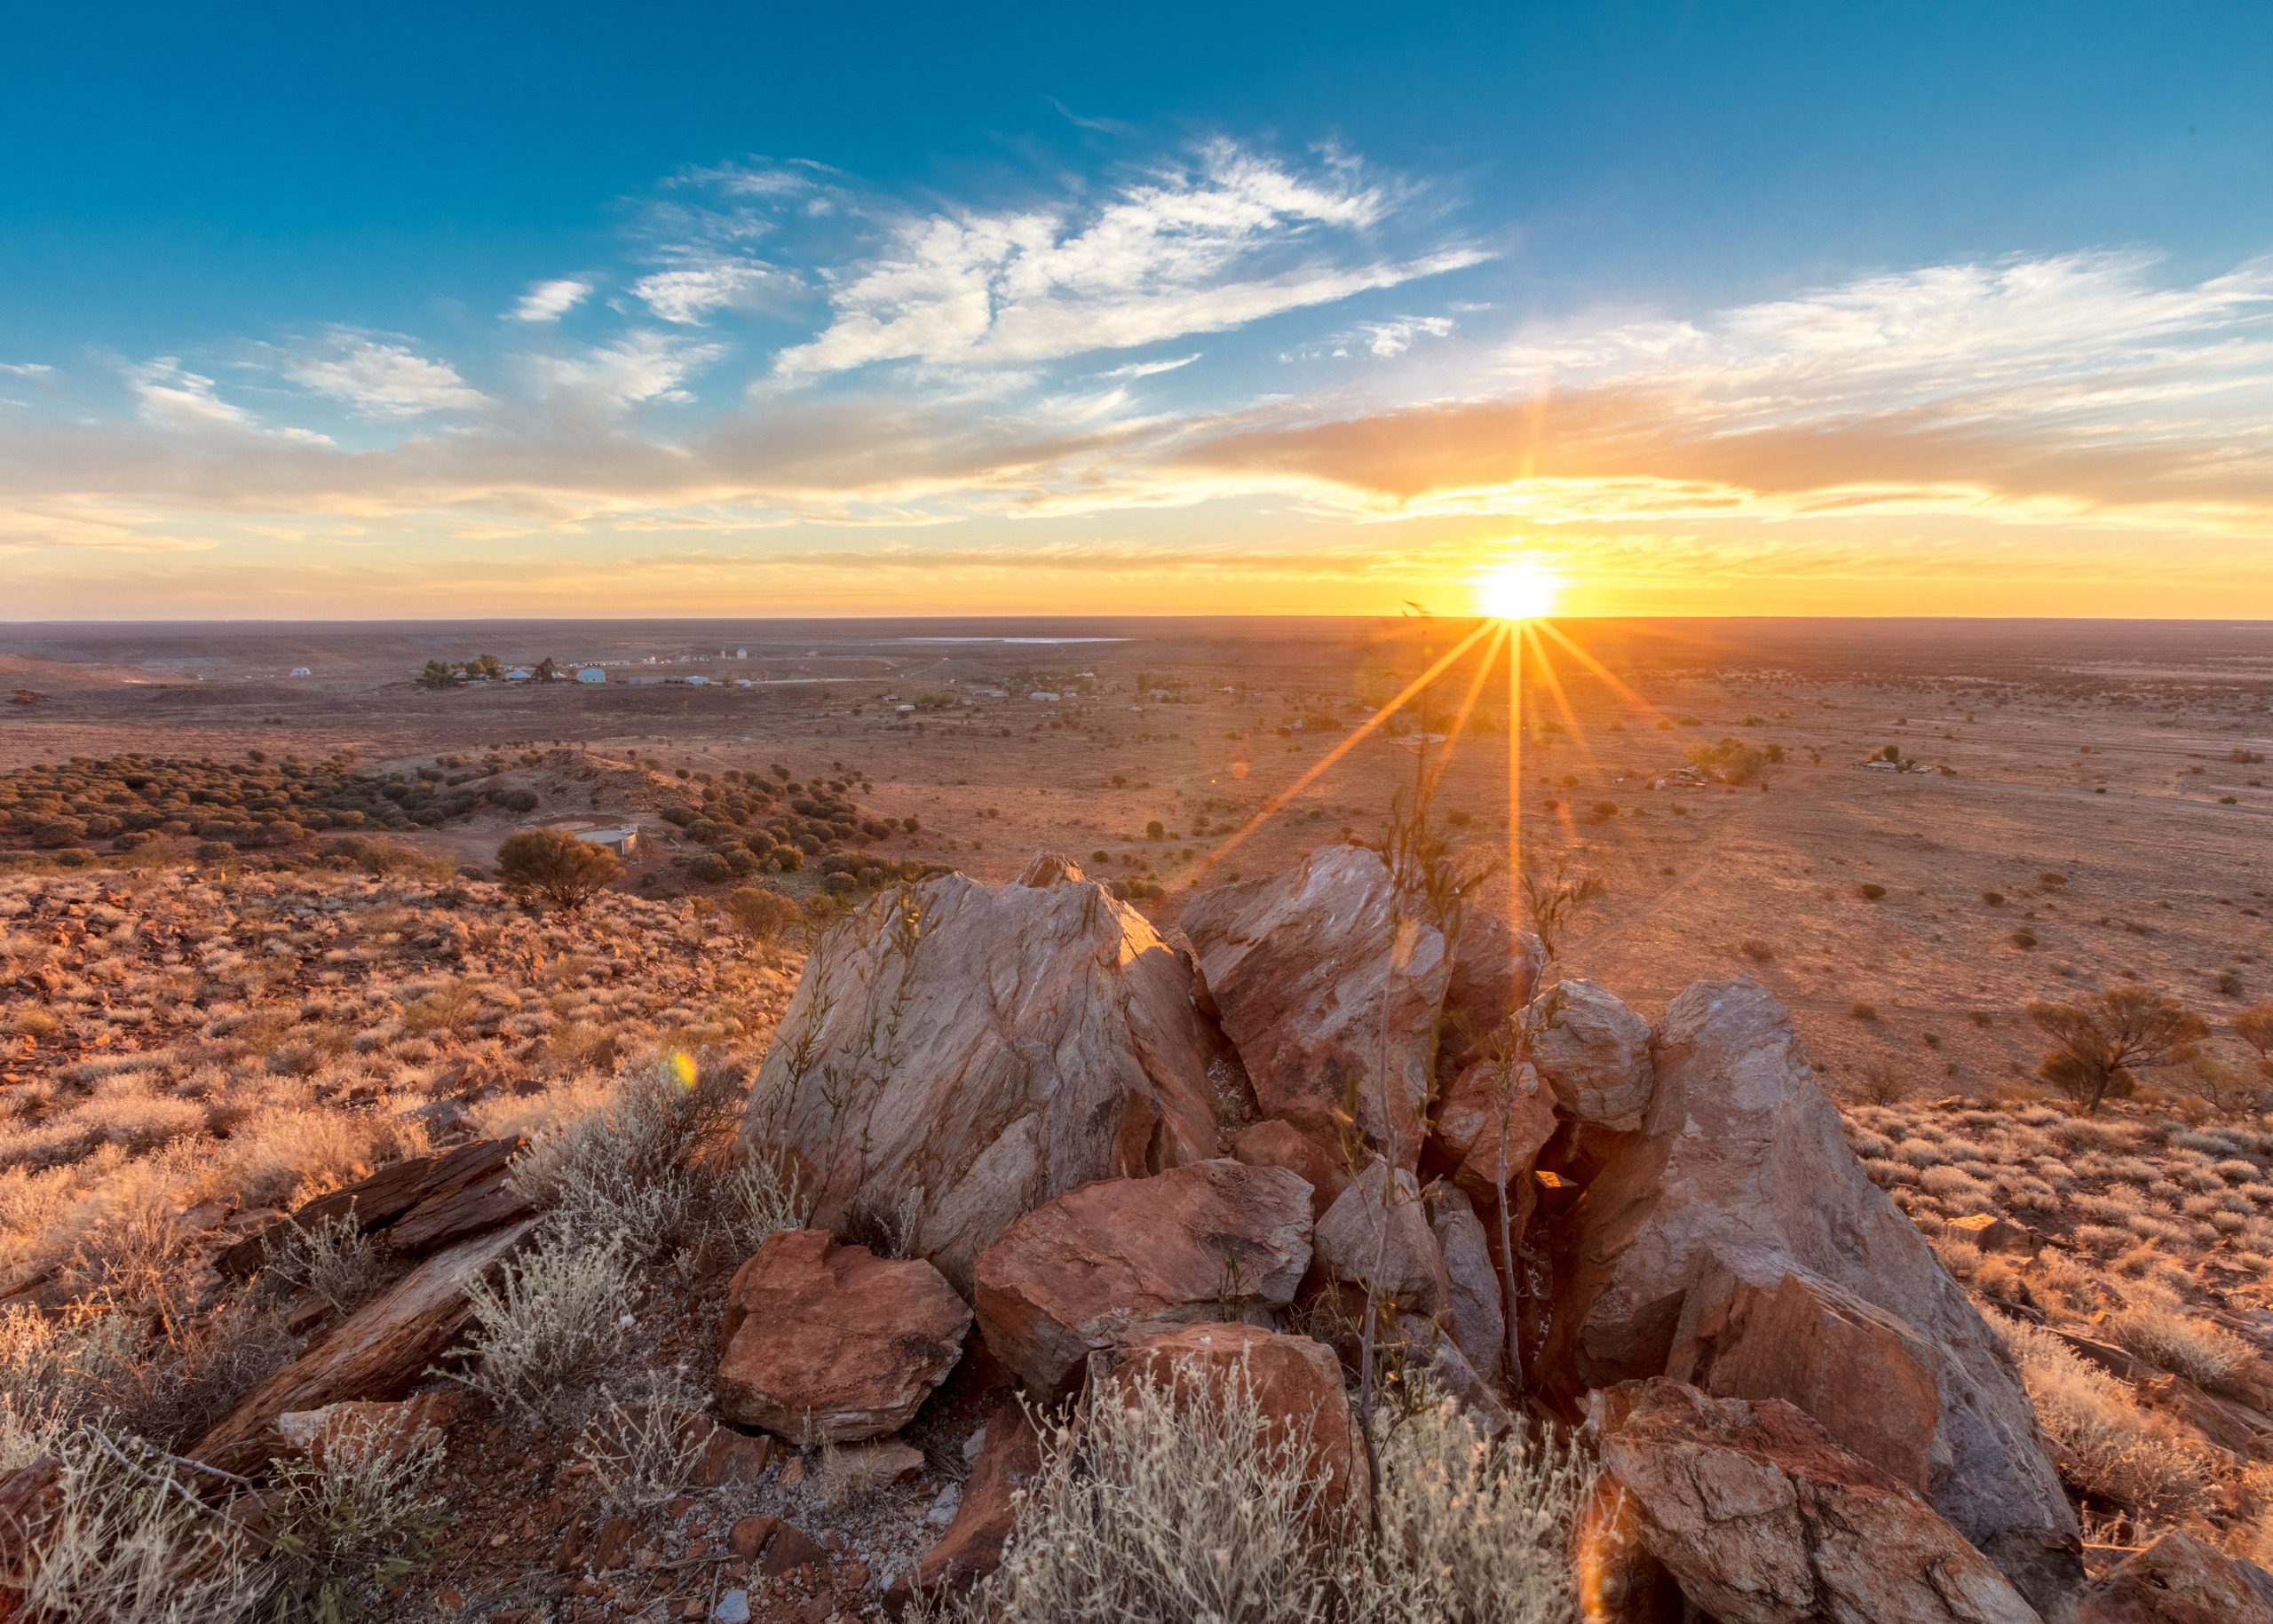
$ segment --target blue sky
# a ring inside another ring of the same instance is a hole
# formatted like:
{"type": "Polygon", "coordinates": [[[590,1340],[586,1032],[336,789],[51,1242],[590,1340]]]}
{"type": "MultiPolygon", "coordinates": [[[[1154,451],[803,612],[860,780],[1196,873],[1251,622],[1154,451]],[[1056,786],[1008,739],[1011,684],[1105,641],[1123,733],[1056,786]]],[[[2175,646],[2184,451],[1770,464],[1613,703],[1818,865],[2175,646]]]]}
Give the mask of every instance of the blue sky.
{"type": "Polygon", "coordinates": [[[2273,614],[2273,12],[2262,6],[1618,6],[1522,9],[1149,7],[268,7],[18,15],[0,84],[0,575],[28,614],[552,612],[622,603],[644,612],[1150,606],[1390,608],[1517,551],[1550,556],[1596,609],[2153,610],[2273,614]]]}

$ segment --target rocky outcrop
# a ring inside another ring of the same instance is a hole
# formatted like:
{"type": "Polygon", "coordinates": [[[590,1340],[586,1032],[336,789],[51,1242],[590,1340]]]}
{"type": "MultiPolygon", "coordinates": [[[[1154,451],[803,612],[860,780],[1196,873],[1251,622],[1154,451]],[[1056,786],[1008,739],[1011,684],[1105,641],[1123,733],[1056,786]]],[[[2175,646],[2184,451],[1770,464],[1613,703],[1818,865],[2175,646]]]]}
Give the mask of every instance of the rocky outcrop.
{"type": "Polygon", "coordinates": [[[883,1260],[863,1247],[836,1245],[824,1230],[803,1230],[771,1235],[737,1272],[730,1285],[717,1381],[720,1412],[728,1422],[764,1428],[804,1446],[869,1440],[899,1430],[957,1363],[973,1316],[938,1270],[922,1260],[883,1260]]]}
{"type": "Polygon", "coordinates": [[[1214,1098],[1206,1071],[1217,1038],[1195,1008],[1192,966],[1141,916],[1065,862],[1038,862],[1032,884],[987,885],[952,873],[883,897],[820,939],[754,1085],[743,1134],[755,1146],[795,1158],[813,1202],[812,1223],[836,1231],[868,1215],[911,1224],[910,1248],[968,1291],[973,1259],[1016,1217],[1065,1191],[1101,1178],[1140,1176],[1215,1154],[1214,1098]]]}
{"type": "Polygon", "coordinates": [[[1659,1378],[1597,1393],[1589,1419],[1604,1477],[1598,1493],[1617,1501],[1647,1555],[1671,1573],[1691,1604],[1723,1624],[1809,1624],[1834,1620],[1892,1624],[2039,1624],[2039,1616],[2007,1580],[1918,1493],[1835,1445],[1810,1417],[1781,1400],[1715,1399],[1682,1382],[1659,1378]]]}
{"type": "Polygon", "coordinates": [[[1620,1132],[1640,1128],[1654,1087],[1649,1023],[1602,985],[1582,978],[1559,981],[1526,1010],[1529,1058],[1567,1118],[1579,1124],[1620,1132]]]}
{"type": "Polygon", "coordinates": [[[1292,1171],[1218,1159],[1179,1168],[1150,1178],[1104,1181],[1068,1192],[1018,1219],[977,1260],[975,1306],[988,1349],[1029,1385],[1045,1393],[1057,1391],[1079,1372],[1090,1351],[1197,1321],[1268,1317],[1290,1301],[1311,1258],[1311,1187],[1292,1171]]]}
{"type": "Polygon", "coordinates": [[[2010,1358],[1907,1218],[1872,1184],[1844,1143],[1836,1113],[1817,1087],[1784,1010],[1755,981],[1692,986],[1669,1005],[1655,1046],[1655,1089],[1646,1120],[1590,1185],[1579,1207],[1555,1303],[1547,1371],[1569,1393],[1666,1372],[1679,1356],[1712,1382],[1755,1389],[1792,1382],[1781,1396],[1825,1406],[1824,1422],[1865,1442],[1855,1414],[1864,1398],[1836,1401],[1835,1389],[1856,1382],[1902,1395],[1919,1416],[1918,1373],[1930,1364],[1939,1403],[1923,1454],[1928,1496],[1946,1517],[2040,1598],[2078,1580],[2076,1524],[2010,1358]],[[1794,1327],[1810,1341],[1782,1367],[1767,1342],[1794,1327]]]}
{"type": "Polygon", "coordinates": [[[2194,1534],[2173,1530],[2123,1558],[2094,1585],[2078,1607],[2072,1624],[2273,1624],[2273,1576],[2246,1562],[2227,1556],[2194,1534]]]}
{"type": "Polygon", "coordinates": [[[1373,1144],[1408,1168],[1419,1154],[1423,1112],[1430,1091],[1437,1026],[1453,970],[1448,944],[1419,900],[1402,892],[1381,857],[1367,847],[1338,845],[1320,849],[1287,874],[1205,891],[1192,901],[1181,922],[1197,953],[1200,975],[1264,1113],[1330,1138],[1338,1113],[1349,1109],[1373,1144]]]}
{"type": "Polygon", "coordinates": [[[1497,1202],[1503,1190],[1514,1190],[1524,1200],[1529,1173],[1559,1125],[1554,1098],[1531,1065],[1490,1058],[1474,1063],[1458,1076],[1437,1108],[1434,1142],[1445,1159],[1453,1164],[1453,1181],[1480,1201],[1497,1202]]]}

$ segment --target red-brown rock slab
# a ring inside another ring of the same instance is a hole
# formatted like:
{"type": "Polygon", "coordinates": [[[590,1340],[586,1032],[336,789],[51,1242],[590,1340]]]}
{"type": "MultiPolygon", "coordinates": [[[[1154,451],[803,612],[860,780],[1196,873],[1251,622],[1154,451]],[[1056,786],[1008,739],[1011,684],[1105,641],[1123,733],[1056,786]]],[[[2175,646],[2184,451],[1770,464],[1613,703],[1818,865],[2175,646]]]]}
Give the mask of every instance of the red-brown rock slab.
{"type": "Polygon", "coordinates": [[[1692,1604],[1723,1624],[1818,1624],[1826,1620],[1880,1624],[2039,1624],[2039,1616],[2008,1581],[1919,1494],[1836,1444],[1806,1414],[1780,1400],[1715,1399],[1669,1378],[1657,1378],[1596,1394],[1590,1420],[1604,1474],[1598,1493],[1623,1497],[1634,1512],[1634,1531],[1648,1554],[1671,1573],[1692,1604]]]}
{"type": "Polygon", "coordinates": [[[1573,1121],[1621,1132],[1640,1127],[1654,1088],[1649,1024],[1603,985],[1583,978],[1570,978],[1551,986],[1525,1012],[1529,1058],[1566,1115],[1573,1121]]]}
{"type": "Polygon", "coordinates": [[[1553,1096],[1530,1065],[1486,1057],[1461,1071],[1437,1107],[1433,1138],[1455,1167],[1454,1181],[1477,1200],[1496,1201],[1502,1188],[1516,1189],[1525,1184],[1540,1152],[1559,1126],[1553,1096]]]}
{"type": "Polygon", "coordinates": [[[946,1529],[918,1564],[911,1579],[895,1586],[891,1603],[904,1604],[909,1588],[954,1594],[996,1570],[1013,1523],[1013,1500],[1041,1466],[1041,1441],[1025,1406],[1013,1396],[997,1404],[987,1418],[979,1452],[946,1529]]]}
{"type": "Polygon", "coordinates": [[[474,1282],[486,1278],[527,1236],[535,1221],[525,1219],[434,1254],[331,1330],[298,1359],[257,1388],[188,1452],[210,1464],[240,1471],[265,1459],[279,1440],[275,1420],[287,1412],[313,1410],[341,1400],[392,1399],[406,1396],[452,1345],[471,1313],[467,1293],[474,1282]]]}
{"type": "Polygon", "coordinates": [[[1297,1174],[1312,1186],[1312,1216],[1319,1216],[1350,1183],[1350,1172],[1337,1149],[1282,1119],[1268,1119],[1245,1126],[1231,1137],[1229,1149],[1235,1159],[1247,1166],[1284,1168],[1297,1174]]]}
{"type": "Polygon", "coordinates": [[[287,1412],[276,1417],[276,1430],[285,1450],[320,1462],[336,1450],[375,1451],[390,1457],[403,1455],[441,1436],[460,1405],[462,1393],[451,1389],[439,1389],[400,1401],[342,1401],[305,1411],[287,1412]]]}
{"type": "Polygon", "coordinates": [[[731,1281],[717,1382],[721,1414],[732,1422],[764,1428],[802,1446],[859,1441],[883,1436],[902,1427],[959,1360],[972,1314],[939,1271],[921,1259],[880,1259],[864,1247],[837,1245],[825,1230],[802,1230],[770,1235],[731,1281]]]}
{"type": "Polygon", "coordinates": [[[1290,1170],[1218,1159],[1178,1168],[1150,1178],[1099,1182],[1063,1195],[1019,1219],[978,1259],[976,1307],[987,1345],[1002,1363],[1033,1388],[1048,1394],[1066,1386],[1093,1351],[1197,1321],[1267,1316],[1290,1302],[1311,1256],[1311,1186],[1290,1170]]]}

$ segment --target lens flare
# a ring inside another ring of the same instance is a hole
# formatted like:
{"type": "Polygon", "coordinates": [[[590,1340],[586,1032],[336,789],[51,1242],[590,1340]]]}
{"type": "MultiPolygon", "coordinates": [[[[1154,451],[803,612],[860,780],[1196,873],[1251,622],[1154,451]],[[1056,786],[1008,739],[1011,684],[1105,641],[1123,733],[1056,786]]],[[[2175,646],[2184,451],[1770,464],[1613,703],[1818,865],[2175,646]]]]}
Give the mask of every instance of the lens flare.
{"type": "Polygon", "coordinates": [[[1564,585],[1561,575],[1552,568],[1534,561],[1519,559],[1500,565],[1478,577],[1476,583],[1480,611],[1487,616],[1506,621],[1525,621],[1546,617],[1553,613],[1564,585]]]}

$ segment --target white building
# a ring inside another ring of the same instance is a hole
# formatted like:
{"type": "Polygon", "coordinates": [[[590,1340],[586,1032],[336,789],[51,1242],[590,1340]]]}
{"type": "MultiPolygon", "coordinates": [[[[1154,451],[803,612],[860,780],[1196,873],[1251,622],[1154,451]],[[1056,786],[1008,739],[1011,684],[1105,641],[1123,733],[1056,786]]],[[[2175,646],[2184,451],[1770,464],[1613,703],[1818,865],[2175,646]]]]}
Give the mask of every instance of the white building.
{"type": "Polygon", "coordinates": [[[312,677],[312,669],[305,666],[294,667],[290,674],[293,678],[304,678],[312,677]]]}
{"type": "Polygon", "coordinates": [[[533,671],[527,668],[516,667],[508,669],[504,674],[505,679],[510,682],[526,682],[533,679],[533,671]]]}
{"type": "Polygon", "coordinates": [[[1057,702],[1062,698],[1058,693],[1049,691],[1035,691],[1029,693],[1029,701],[1038,702],[1057,702]]]}
{"type": "Polygon", "coordinates": [[[586,667],[579,669],[575,679],[581,683],[594,684],[605,684],[607,679],[606,671],[597,667],[586,667]]]}
{"type": "Polygon", "coordinates": [[[691,674],[684,679],[688,685],[711,685],[712,679],[706,676],[698,674],[691,674]]]}

